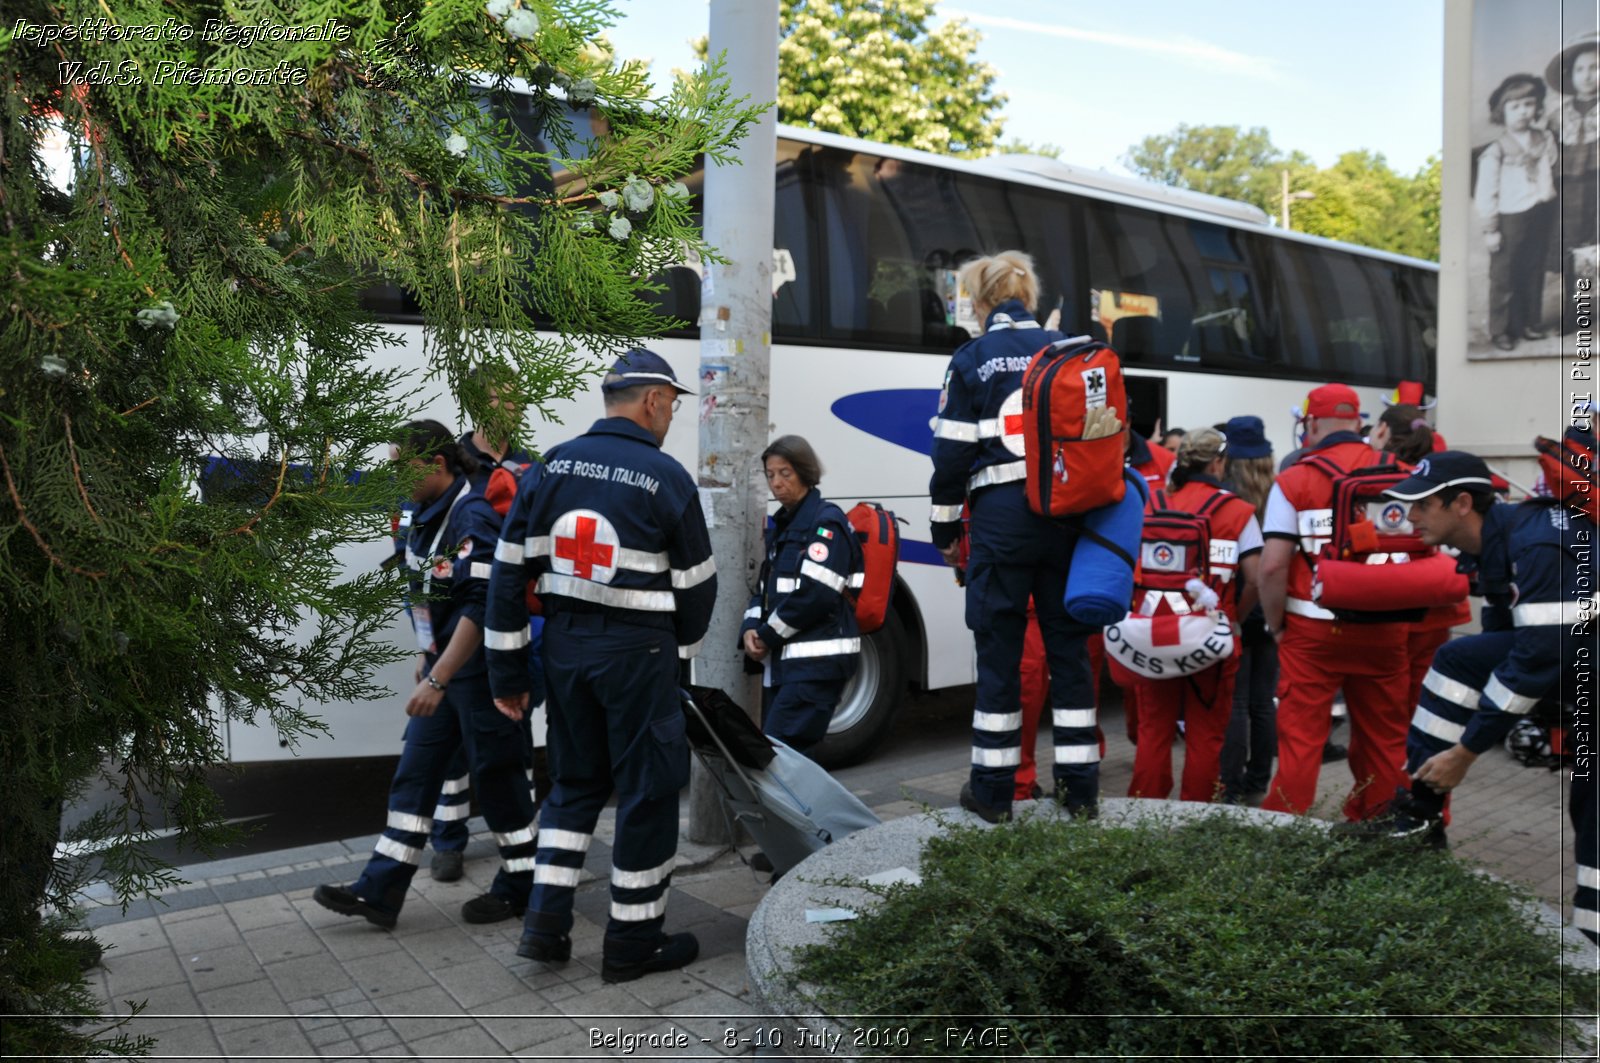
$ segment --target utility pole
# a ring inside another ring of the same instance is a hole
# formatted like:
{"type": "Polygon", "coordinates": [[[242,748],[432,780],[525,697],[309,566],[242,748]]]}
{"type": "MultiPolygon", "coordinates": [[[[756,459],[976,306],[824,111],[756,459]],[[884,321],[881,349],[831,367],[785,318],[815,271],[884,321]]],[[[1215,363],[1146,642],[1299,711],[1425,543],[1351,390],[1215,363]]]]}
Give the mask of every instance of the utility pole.
{"type": "MultiPolygon", "coordinates": [[[[776,115],[769,108],[740,146],[740,165],[706,166],[703,196],[705,237],[728,262],[705,264],[701,294],[698,481],[718,571],[719,593],[711,624],[694,667],[698,684],[721,688],[753,715],[759,715],[759,683],[745,673],[738,643],[743,611],[756,581],[768,492],[757,461],[768,440],[776,145],[776,115]]],[[[732,94],[759,103],[777,98],[778,3],[774,0],[710,0],[708,55],[724,53],[732,94]]],[[[697,763],[690,787],[690,840],[702,843],[720,840],[724,826],[716,791],[697,763]]]]}
{"type": "Polygon", "coordinates": [[[1290,193],[1290,171],[1284,168],[1281,172],[1280,219],[1280,227],[1287,232],[1290,228],[1290,204],[1292,200],[1306,200],[1316,198],[1315,193],[1303,190],[1290,193]]]}

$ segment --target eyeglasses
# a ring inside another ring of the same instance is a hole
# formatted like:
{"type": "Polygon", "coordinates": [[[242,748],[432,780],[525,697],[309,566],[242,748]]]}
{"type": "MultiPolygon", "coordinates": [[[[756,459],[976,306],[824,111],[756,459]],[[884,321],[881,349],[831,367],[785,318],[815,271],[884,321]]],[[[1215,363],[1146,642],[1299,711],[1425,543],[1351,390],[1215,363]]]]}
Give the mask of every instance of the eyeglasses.
{"type": "Polygon", "coordinates": [[[681,408],[682,402],[682,396],[674,392],[669,392],[665,388],[655,393],[659,396],[673,395],[670,408],[675,413],[681,408]]]}

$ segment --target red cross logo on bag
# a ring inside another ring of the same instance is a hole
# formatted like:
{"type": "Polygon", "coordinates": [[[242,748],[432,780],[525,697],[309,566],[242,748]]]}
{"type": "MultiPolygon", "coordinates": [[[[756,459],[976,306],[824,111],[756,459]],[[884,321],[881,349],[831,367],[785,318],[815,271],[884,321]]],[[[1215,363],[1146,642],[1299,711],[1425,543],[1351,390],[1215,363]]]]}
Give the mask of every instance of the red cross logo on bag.
{"type": "Polygon", "coordinates": [[[551,529],[552,547],[551,553],[552,569],[557,573],[608,584],[615,574],[617,557],[620,545],[615,529],[605,517],[594,511],[576,510],[564,514],[556,520],[551,529]]]}

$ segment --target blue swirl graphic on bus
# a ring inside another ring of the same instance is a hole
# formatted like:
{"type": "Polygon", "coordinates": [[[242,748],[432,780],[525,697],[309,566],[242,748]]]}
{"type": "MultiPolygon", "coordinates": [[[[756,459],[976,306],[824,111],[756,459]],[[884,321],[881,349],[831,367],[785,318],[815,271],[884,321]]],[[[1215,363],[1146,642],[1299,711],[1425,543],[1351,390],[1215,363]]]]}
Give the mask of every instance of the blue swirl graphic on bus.
{"type": "Polygon", "coordinates": [[[832,404],[831,412],[847,424],[873,436],[931,458],[932,421],[938,414],[939,389],[916,388],[912,389],[889,389],[845,395],[832,404]]]}

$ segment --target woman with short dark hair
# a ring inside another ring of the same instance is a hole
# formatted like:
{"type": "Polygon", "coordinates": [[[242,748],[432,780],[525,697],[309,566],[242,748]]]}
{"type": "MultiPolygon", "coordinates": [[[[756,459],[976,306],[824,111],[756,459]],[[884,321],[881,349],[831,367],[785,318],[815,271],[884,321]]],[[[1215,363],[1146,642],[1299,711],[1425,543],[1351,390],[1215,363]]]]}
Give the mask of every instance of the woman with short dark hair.
{"type": "Polygon", "coordinates": [[[404,706],[408,719],[401,759],[391,784],[386,825],[364,870],[352,885],[322,884],[313,892],[313,900],[324,908],[393,929],[432,827],[432,819],[456,750],[464,745],[484,817],[498,840],[503,865],[487,892],[464,903],[461,914],[468,923],[491,923],[520,916],[527,905],[535,853],[534,810],[525,772],[529,758],[527,730],[498,712],[493,702],[486,672],[483,631],[487,586],[501,526],[501,517],[485,497],[477,462],[461,447],[452,431],[435,420],[410,421],[395,438],[391,461],[407,464],[415,475],[410,498],[416,506],[406,534],[405,559],[410,578],[410,612],[419,650],[415,684],[404,706]]]}
{"type": "Polygon", "coordinates": [[[843,512],[817,490],[823,470],[812,446],[801,436],[787,434],[772,442],[760,456],[767,482],[780,507],[765,530],[766,555],[761,570],[759,591],[749,602],[740,636],[745,655],[762,665],[764,680],[762,723],[764,732],[804,754],[821,742],[845,686],[855,671],[861,645],[852,600],[846,592],[862,566],[862,551],[843,512]]]}

